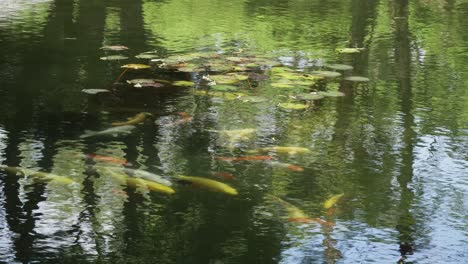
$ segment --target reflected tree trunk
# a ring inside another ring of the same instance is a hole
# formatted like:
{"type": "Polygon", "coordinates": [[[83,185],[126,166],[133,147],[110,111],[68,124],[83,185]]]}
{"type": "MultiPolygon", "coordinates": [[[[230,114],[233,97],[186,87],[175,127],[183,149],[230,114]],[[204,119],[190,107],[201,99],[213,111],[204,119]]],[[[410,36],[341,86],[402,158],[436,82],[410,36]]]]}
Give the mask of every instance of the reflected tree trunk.
{"type": "Polygon", "coordinates": [[[415,124],[413,114],[411,80],[411,59],[410,34],[408,22],[409,17],[408,4],[408,0],[393,0],[393,15],[395,23],[395,41],[396,47],[395,52],[396,64],[396,72],[399,79],[399,83],[401,110],[403,117],[403,140],[404,146],[401,152],[402,165],[400,173],[397,179],[400,186],[401,196],[398,210],[399,216],[396,228],[399,232],[400,250],[402,258],[400,261],[404,261],[407,255],[412,254],[414,247],[414,229],[415,219],[410,210],[414,197],[414,193],[410,190],[408,185],[411,183],[413,177],[414,147],[416,134],[413,128],[415,124]]]}

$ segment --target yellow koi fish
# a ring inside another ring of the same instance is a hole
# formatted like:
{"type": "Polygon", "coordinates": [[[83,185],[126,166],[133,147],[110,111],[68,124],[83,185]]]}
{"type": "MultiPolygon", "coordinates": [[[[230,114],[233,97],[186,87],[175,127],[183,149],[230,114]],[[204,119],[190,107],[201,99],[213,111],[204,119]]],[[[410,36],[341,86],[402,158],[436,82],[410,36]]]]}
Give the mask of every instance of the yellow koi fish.
{"type": "Polygon", "coordinates": [[[344,197],[344,193],[340,193],[340,194],[335,195],[326,200],[323,204],[323,207],[326,209],[328,209],[332,207],[340,200],[343,195],[344,197]]]}
{"type": "Polygon", "coordinates": [[[128,121],[118,122],[113,122],[112,125],[115,126],[133,125],[138,124],[145,121],[147,116],[151,116],[151,114],[150,113],[142,112],[143,113],[139,113],[133,117],[129,118],[128,121]]]}
{"type": "Polygon", "coordinates": [[[182,176],[178,176],[178,178],[184,181],[187,181],[197,185],[201,186],[217,191],[232,195],[236,195],[238,194],[237,190],[226,184],[213,180],[205,178],[200,177],[182,176]]]}
{"type": "Polygon", "coordinates": [[[291,204],[276,196],[272,195],[268,195],[268,196],[276,201],[283,206],[286,211],[288,216],[287,217],[288,222],[301,223],[317,223],[321,225],[330,227],[334,225],[334,223],[318,218],[312,218],[307,215],[307,214],[297,207],[291,204]]]}
{"type": "Polygon", "coordinates": [[[29,176],[42,179],[49,180],[59,183],[68,185],[76,182],[73,179],[63,176],[53,174],[49,173],[41,172],[28,169],[19,167],[13,167],[5,166],[1,165],[0,168],[1,168],[7,171],[27,177],[29,176]]]}
{"type": "Polygon", "coordinates": [[[149,181],[142,179],[130,177],[128,177],[127,180],[127,184],[134,187],[139,187],[141,186],[153,191],[155,191],[168,194],[174,194],[175,190],[168,186],[163,185],[155,182],[149,181]]]}
{"type": "Polygon", "coordinates": [[[108,168],[99,166],[98,168],[102,168],[103,169],[113,177],[124,183],[126,182],[129,185],[133,187],[141,187],[146,188],[150,190],[168,194],[172,194],[175,193],[175,190],[168,186],[166,186],[162,184],[150,181],[139,178],[131,177],[124,173],[123,171],[120,173],[113,169],[108,168]]]}
{"type": "Polygon", "coordinates": [[[252,151],[255,152],[266,152],[271,151],[279,153],[285,153],[293,155],[294,154],[307,154],[311,153],[311,150],[307,148],[299,147],[289,147],[281,146],[277,146],[275,147],[267,147],[252,151]]]}

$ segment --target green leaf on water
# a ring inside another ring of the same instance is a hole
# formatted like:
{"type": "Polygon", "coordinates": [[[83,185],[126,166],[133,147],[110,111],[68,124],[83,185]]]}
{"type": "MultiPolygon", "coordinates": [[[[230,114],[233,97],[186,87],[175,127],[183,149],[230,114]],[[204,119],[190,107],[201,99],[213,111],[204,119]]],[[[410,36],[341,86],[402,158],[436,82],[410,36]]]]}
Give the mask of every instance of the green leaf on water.
{"type": "Polygon", "coordinates": [[[316,100],[323,99],[324,97],[323,95],[316,93],[300,93],[296,94],[289,96],[294,99],[301,100],[316,100]]]}
{"type": "Polygon", "coordinates": [[[300,110],[305,109],[309,107],[309,105],[305,104],[288,103],[279,103],[278,106],[285,109],[296,110],[300,110]]]}
{"type": "Polygon", "coordinates": [[[215,85],[211,86],[212,91],[213,90],[220,91],[235,91],[239,89],[237,86],[229,85],[215,85]]]}
{"type": "Polygon", "coordinates": [[[158,55],[149,53],[142,53],[140,54],[135,56],[136,58],[143,59],[155,59],[159,57],[158,55]]]}
{"type": "Polygon", "coordinates": [[[326,78],[335,78],[341,76],[342,74],[338,72],[330,71],[314,71],[310,73],[310,75],[315,76],[326,78]]]}
{"type": "Polygon", "coordinates": [[[248,76],[234,73],[229,73],[225,75],[210,75],[209,78],[214,81],[218,84],[233,84],[248,79],[248,76]]]}
{"type": "Polygon", "coordinates": [[[368,82],[369,80],[369,78],[360,76],[349,76],[345,78],[345,80],[355,82],[368,82]]]}
{"type": "Polygon", "coordinates": [[[353,66],[341,64],[330,64],[325,66],[330,69],[344,71],[348,70],[352,70],[353,68],[353,66]]]}
{"type": "Polygon", "coordinates": [[[112,55],[108,56],[100,57],[100,60],[110,61],[115,60],[121,60],[128,59],[128,57],[120,55],[112,55]]]}
{"type": "Polygon", "coordinates": [[[366,49],[364,48],[339,48],[335,50],[339,53],[346,54],[354,54],[359,53],[364,50],[366,49]]]}
{"type": "Polygon", "coordinates": [[[243,96],[245,97],[240,97],[239,100],[241,100],[243,102],[258,103],[267,102],[268,100],[267,98],[258,96],[243,96]]]}
{"type": "Polygon", "coordinates": [[[323,96],[330,97],[338,97],[345,96],[345,94],[341,92],[337,91],[322,91],[318,92],[318,94],[323,96]]]}
{"type": "Polygon", "coordinates": [[[190,87],[195,85],[195,83],[190,81],[174,81],[172,84],[175,86],[186,87],[190,87]]]}

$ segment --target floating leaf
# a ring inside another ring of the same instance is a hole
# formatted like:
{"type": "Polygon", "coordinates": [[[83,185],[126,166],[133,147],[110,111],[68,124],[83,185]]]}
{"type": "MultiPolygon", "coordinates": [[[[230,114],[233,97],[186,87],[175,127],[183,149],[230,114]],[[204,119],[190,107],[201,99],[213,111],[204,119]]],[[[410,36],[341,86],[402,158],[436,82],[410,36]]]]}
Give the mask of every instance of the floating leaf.
{"type": "Polygon", "coordinates": [[[324,97],[323,95],[316,93],[298,93],[300,94],[291,95],[290,97],[294,99],[303,100],[316,100],[323,99],[324,97]]]}
{"type": "Polygon", "coordinates": [[[158,58],[158,55],[154,54],[146,53],[142,53],[140,54],[135,56],[136,58],[143,59],[154,59],[158,58]]]}
{"type": "Polygon", "coordinates": [[[150,65],[140,64],[128,64],[121,66],[121,68],[132,69],[136,70],[143,69],[147,69],[151,67],[150,65]]]}
{"type": "Polygon", "coordinates": [[[239,89],[238,87],[231,85],[213,85],[215,86],[211,86],[211,89],[218,91],[235,91],[239,89]]]}
{"type": "Polygon", "coordinates": [[[237,74],[233,73],[229,73],[225,75],[210,75],[209,78],[219,84],[231,84],[239,82],[248,79],[248,76],[244,75],[237,74]]]}
{"type": "Polygon", "coordinates": [[[249,73],[248,76],[248,78],[254,81],[260,81],[269,79],[269,76],[264,74],[254,73],[249,73]]]}
{"type": "Polygon", "coordinates": [[[139,88],[147,87],[156,88],[162,87],[165,85],[161,83],[157,83],[155,82],[153,83],[138,83],[134,85],[134,87],[139,88]]]}
{"type": "Polygon", "coordinates": [[[232,100],[237,99],[245,95],[244,93],[234,92],[225,92],[213,91],[199,90],[192,92],[197,95],[210,96],[222,98],[228,100],[232,100]]]}
{"type": "Polygon", "coordinates": [[[345,78],[345,80],[355,82],[368,82],[369,80],[370,79],[365,77],[359,76],[349,76],[345,78]]]}
{"type": "Polygon", "coordinates": [[[249,61],[249,58],[241,57],[226,57],[226,60],[234,62],[245,62],[249,61]]]}
{"type": "Polygon", "coordinates": [[[338,72],[330,71],[314,71],[310,73],[311,75],[316,76],[327,78],[333,78],[341,76],[342,74],[338,72]]]}
{"type": "Polygon", "coordinates": [[[271,86],[277,88],[294,88],[295,86],[294,84],[290,83],[285,83],[279,82],[277,83],[272,83],[271,86]]]}
{"type": "Polygon", "coordinates": [[[340,71],[352,70],[353,68],[353,66],[341,64],[329,64],[331,65],[326,65],[326,67],[334,70],[342,70],[340,71]]]}
{"type": "Polygon", "coordinates": [[[119,60],[128,59],[128,57],[120,55],[112,55],[108,56],[100,57],[100,60],[110,60],[108,61],[115,60],[119,60]]]}
{"type": "Polygon", "coordinates": [[[93,94],[104,93],[108,93],[111,91],[104,89],[84,89],[80,91],[87,94],[91,94],[95,95],[93,94]]]}
{"type": "Polygon", "coordinates": [[[130,80],[127,80],[127,83],[132,84],[140,84],[155,83],[155,80],[153,79],[134,79],[130,80]]]}
{"type": "Polygon", "coordinates": [[[267,102],[268,100],[267,98],[258,96],[245,96],[240,98],[239,98],[242,102],[246,102],[257,103],[267,102]]]}
{"type": "Polygon", "coordinates": [[[108,50],[117,51],[128,50],[129,48],[125,46],[119,45],[111,45],[107,46],[104,46],[99,49],[108,50]]]}
{"type": "Polygon", "coordinates": [[[339,53],[348,54],[352,54],[359,53],[364,50],[366,49],[364,48],[339,48],[335,50],[339,53]]]}
{"type": "Polygon", "coordinates": [[[195,84],[194,82],[190,81],[176,81],[172,83],[174,86],[189,87],[194,86],[195,84]]]}
{"type": "Polygon", "coordinates": [[[305,104],[287,103],[279,103],[278,106],[285,109],[298,110],[306,109],[310,106],[305,104]]]}
{"type": "Polygon", "coordinates": [[[318,94],[323,96],[330,97],[338,97],[345,96],[345,94],[341,92],[337,91],[320,91],[322,92],[318,92],[318,94]]]}
{"type": "Polygon", "coordinates": [[[176,70],[183,72],[200,72],[205,70],[204,68],[200,67],[199,66],[195,64],[188,63],[181,67],[176,70]]]}

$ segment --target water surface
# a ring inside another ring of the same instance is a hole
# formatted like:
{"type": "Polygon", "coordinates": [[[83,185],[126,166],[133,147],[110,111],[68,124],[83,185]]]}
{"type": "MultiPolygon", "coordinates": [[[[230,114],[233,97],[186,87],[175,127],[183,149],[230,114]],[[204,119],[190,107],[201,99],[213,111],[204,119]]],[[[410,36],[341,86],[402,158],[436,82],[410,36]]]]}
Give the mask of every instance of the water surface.
{"type": "Polygon", "coordinates": [[[468,263],[468,179],[468,97],[467,93],[468,39],[467,27],[468,1],[350,1],[198,0],[136,1],[49,0],[27,1],[0,0],[0,159],[2,164],[70,177],[76,184],[66,185],[0,171],[0,262],[15,263],[369,263],[468,263]],[[267,58],[277,64],[261,66],[249,71],[266,75],[267,79],[243,81],[237,86],[244,95],[266,98],[266,102],[257,103],[239,98],[227,98],[225,93],[206,96],[196,91],[211,89],[201,77],[215,72],[185,73],[164,70],[153,63],[150,70],[122,72],[121,65],[129,63],[149,63],[149,59],[138,59],[133,56],[150,51],[160,59],[196,53],[213,54],[206,61],[229,57],[267,58]],[[169,195],[130,186],[94,166],[119,166],[85,158],[86,153],[128,160],[132,167],[168,177],[174,184],[175,194],[169,195]],[[305,75],[336,63],[354,66],[344,76],[320,81],[305,87],[278,88],[274,71],[281,66],[305,75]],[[88,130],[101,131],[143,111],[153,115],[126,136],[79,138],[88,130]],[[223,182],[235,188],[239,194],[231,196],[178,181],[176,175],[199,176],[223,182]],[[193,87],[135,88],[125,82],[134,78],[194,81],[193,87]],[[300,92],[313,92],[323,90],[342,91],[345,96],[310,101],[293,99],[300,92]],[[309,153],[255,153],[251,150],[276,146],[307,147],[309,153]],[[224,161],[222,157],[244,157],[253,155],[271,155],[271,161],[224,161]],[[230,137],[220,130],[255,129],[251,135],[230,137]],[[286,204],[293,206],[308,217],[301,222],[294,220],[286,204]],[[306,110],[283,110],[281,103],[307,103],[306,110]],[[345,195],[330,209],[323,208],[324,200],[341,193],[345,195]],[[102,61],[99,57],[123,54],[130,59],[119,61],[102,61]],[[111,93],[93,95],[83,94],[82,89],[110,89],[111,93]],[[370,82],[356,83],[343,79],[350,75],[368,77],[370,82]],[[122,51],[107,51],[100,48],[107,45],[124,45],[130,49],[122,51]],[[340,48],[364,48],[357,54],[339,54],[340,48]],[[233,175],[234,179],[221,178],[218,174],[233,175]],[[287,164],[299,166],[304,171],[291,169],[287,164]]]}

